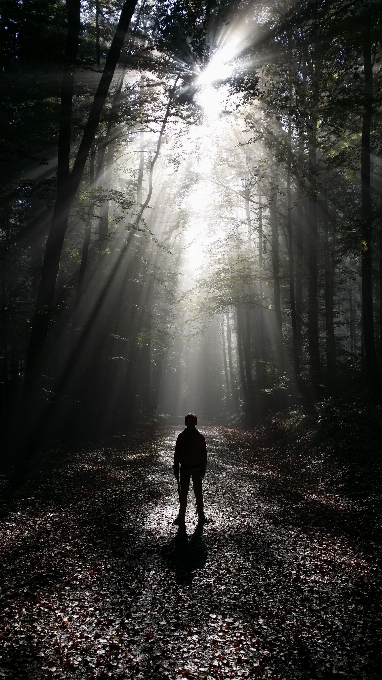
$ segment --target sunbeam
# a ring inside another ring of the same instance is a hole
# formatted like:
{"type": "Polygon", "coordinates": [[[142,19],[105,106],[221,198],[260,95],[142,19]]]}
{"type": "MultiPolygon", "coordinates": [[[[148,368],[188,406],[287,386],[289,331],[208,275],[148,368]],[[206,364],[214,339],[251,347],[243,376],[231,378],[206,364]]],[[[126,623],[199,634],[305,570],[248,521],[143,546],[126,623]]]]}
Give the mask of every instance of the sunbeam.
{"type": "MultiPolygon", "coordinates": [[[[10,93],[5,105],[9,119],[6,157],[11,159],[12,178],[5,177],[0,251],[4,337],[0,358],[3,398],[24,384],[44,428],[54,410],[56,427],[116,429],[129,420],[180,414],[185,406],[209,417],[251,417],[255,411],[296,397],[304,387],[329,385],[340,363],[342,371],[361,370],[364,351],[372,365],[380,342],[379,241],[375,238],[381,180],[376,106],[370,121],[361,103],[357,113],[338,109],[338,102],[363,100],[366,82],[378,91],[380,77],[364,54],[355,44],[347,49],[348,34],[331,42],[322,32],[331,20],[322,7],[323,23],[312,28],[318,18],[300,12],[290,3],[265,7],[256,3],[181,3],[183,11],[174,11],[178,4],[139,2],[118,61],[115,50],[121,35],[110,24],[104,42],[100,34],[112,15],[99,13],[99,3],[90,3],[73,27],[74,16],[60,18],[59,40],[67,33],[74,39],[60,42],[59,54],[50,46],[52,69],[34,84],[31,64],[20,58],[24,32],[12,32],[29,4],[9,3],[20,13],[9,18],[4,70],[10,93]],[[63,63],[76,63],[75,73],[59,78],[63,63]],[[311,47],[312,35],[322,35],[322,42],[311,47]],[[109,59],[102,51],[114,40],[109,59]],[[366,308],[375,314],[368,326],[366,308]]],[[[38,62],[48,67],[39,51],[38,62]]]]}
{"type": "Polygon", "coordinates": [[[212,54],[206,66],[199,71],[196,81],[199,90],[197,96],[197,100],[204,110],[206,117],[211,120],[216,120],[224,109],[229,93],[229,87],[227,83],[231,77],[236,71],[245,69],[249,64],[240,62],[240,58],[254,40],[252,20],[250,20],[251,12],[247,12],[235,17],[231,21],[227,21],[218,34],[211,38],[212,54]]]}
{"type": "Polygon", "coordinates": [[[220,0],[7,0],[1,3],[0,80],[1,99],[0,214],[0,545],[3,585],[0,678],[37,680],[222,678],[284,680],[316,679],[381,680],[381,565],[382,299],[382,68],[382,2],[220,0]],[[186,499],[193,483],[197,513],[186,499]]]}

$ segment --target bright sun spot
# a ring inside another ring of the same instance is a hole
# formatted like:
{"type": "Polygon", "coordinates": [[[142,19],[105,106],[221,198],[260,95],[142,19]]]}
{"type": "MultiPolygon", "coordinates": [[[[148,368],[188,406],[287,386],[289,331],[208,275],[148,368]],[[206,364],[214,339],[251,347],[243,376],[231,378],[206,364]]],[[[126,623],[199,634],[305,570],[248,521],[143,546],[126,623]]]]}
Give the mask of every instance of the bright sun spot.
{"type": "Polygon", "coordinates": [[[217,87],[211,84],[207,84],[201,88],[197,96],[197,101],[203,108],[206,116],[210,119],[214,119],[218,117],[222,110],[228,93],[228,87],[224,85],[217,87]]]}
{"type": "Polygon", "coordinates": [[[232,63],[230,63],[234,55],[230,49],[227,48],[220,50],[214,55],[204,71],[201,72],[198,78],[197,83],[202,86],[210,85],[218,81],[222,81],[230,77],[232,74],[234,67],[232,63]]]}
{"type": "Polygon", "coordinates": [[[212,119],[218,117],[223,108],[228,92],[228,87],[223,82],[233,74],[234,66],[230,61],[234,55],[233,51],[227,48],[223,48],[214,55],[204,71],[201,72],[197,80],[200,89],[197,97],[198,101],[205,111],[206,115],[212,119]]]}
{"type": "Polygon", "coordinates": [[[230,35],[229,39],[217,49],[206,67],[199,75],[196,82],[200,89],[197,98],[200,104],[204,109],[207,116],[211,119],[217,118],[222,110],[228,94],[228,86],[225,82],[233,73],[236,67],[235,60],[241,52],[246,43],[242,31],[237,31],[230,35]]]}

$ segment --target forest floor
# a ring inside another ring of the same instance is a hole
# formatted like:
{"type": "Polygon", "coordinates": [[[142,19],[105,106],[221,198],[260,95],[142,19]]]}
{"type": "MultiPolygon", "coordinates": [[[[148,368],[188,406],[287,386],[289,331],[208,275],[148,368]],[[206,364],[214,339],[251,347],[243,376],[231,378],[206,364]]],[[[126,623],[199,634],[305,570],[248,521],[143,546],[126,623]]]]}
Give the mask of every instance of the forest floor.
{"type": "Polygon", "coordinates": [[[172,524],[177,512],[177,488],[172,473],[173,448],[178,428],[141,429],[87,447],[58,446],[37,456],[24,484],[3,503],[0,527],[1,588],[0,595],[0,678],[19,680],[111,678],[169,680],[205,678],[262,678],[298,680],[304,678],[382,679],[382,465],[380,424],[354,409],[338,418],[295,411],[270,417],[262,424],[249,430],[211,426],[204,428],[210,461],[205,481],[206,513],[213,522],[197,528],[193,498],[189,505],[185,533],[172,524]]]}

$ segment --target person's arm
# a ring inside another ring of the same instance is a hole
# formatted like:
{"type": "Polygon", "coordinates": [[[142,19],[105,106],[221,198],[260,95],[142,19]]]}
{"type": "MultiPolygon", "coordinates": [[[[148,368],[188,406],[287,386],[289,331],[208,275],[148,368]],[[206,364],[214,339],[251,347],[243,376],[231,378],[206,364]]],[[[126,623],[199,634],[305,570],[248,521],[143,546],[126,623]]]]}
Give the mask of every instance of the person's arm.
{"type": "Polygon", "coordinates": [[[179,477],[179,457],[180,447],[179,436],[178,436],[175,447],[174,458],[173,471],[176,478],[177,480],[179,477]]]}
{"type": "Polygon", "coordinates": [[[206,444],[205,439],[203,435],[201,435],[202,437],[201,443],[202,453],[203,462],[202,465],[202,476],[204,477],[206,471],[207,463],[207,457],[206,444]]]}

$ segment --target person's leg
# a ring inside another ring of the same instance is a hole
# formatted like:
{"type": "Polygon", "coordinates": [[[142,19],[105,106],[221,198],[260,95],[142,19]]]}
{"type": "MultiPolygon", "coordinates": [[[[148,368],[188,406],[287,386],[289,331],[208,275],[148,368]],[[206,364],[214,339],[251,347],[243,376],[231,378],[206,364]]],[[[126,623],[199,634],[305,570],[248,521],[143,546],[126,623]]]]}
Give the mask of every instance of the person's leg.
{"type": "Polygon", "coordinates": [[[184,521],[185,517],[186,510],[187,504],[187,497],[189,489],[190,480],[191,474],[190,476],[190,471],[185,469],[181,467],[180,470],[180,475],[179,479],[180,483],[180,496],[179,519],[184,521]]]}
{"type": "Polygon", "coordinates": [[[203,478],[201,472],[194,472],[192,475],[193,482],[193,486],[196,502],[197,510],[199,518],[204,518],[204,504],[203,500],[202,481],[203,478]]]}

